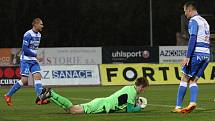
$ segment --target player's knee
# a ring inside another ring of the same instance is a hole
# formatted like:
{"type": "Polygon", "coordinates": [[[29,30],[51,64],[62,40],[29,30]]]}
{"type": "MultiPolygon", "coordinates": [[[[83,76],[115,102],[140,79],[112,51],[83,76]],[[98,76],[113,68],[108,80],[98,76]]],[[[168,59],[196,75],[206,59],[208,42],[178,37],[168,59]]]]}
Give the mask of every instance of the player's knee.
{"type": "Polygon", "coordinates": [[[184,73],[181,78],[181,81],[188,82],[189,78],[189,76],[185,75],[184,73]]]}
{"type": "Polygon", "coordinates": [[[71,107],[71,108],[66,111],[68,112],[74,114],[76,110],[74,106],[71,107]]]}
{"type": "Polygon", "coordinates": [[[28,77],[22,77],[21,80],[23,84],[26,84],[28,81],[28,77]]]}
{"type": "Polygon", "coordinates": [[[82,107],[78,105],[74,105],[76,106],[71,107],[69,111],[71,114],[79,114],[84,112],[82,107]]]}
{"type": "Polygon", "coordinates": [[[34,80],[41,80],[41,76],[42,77],[40,73],[35,73],[34,75],[33,73],[34,80]]]}
{"type": "Polygon", "coordinates": [[[69,113],[74,114],[78,113],[76,112],[78,111],[74,108],[71,108],[69,111],[69,113]]]}
{"type": "Polygon", "coordinates": [[[198,78],[196,77],[191,77],[189,83],[189,84],[196,83],[197,83],[198,78]]]}

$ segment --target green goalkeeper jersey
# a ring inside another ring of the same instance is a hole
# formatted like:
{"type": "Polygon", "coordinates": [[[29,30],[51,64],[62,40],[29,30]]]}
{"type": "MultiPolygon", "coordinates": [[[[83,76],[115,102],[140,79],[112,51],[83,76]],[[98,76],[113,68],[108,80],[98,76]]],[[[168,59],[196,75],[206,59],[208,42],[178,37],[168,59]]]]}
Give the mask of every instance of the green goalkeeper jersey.
{"type": "Polygon", "coordinates": [[[141,108],[140,106],[135,106],[136,99],[137,93],[135,86],[126,86],[124,87],[108,97],[102,98],[96,98],[93,100],[87,103],[81,104],[81,105],[83,108],[85,113],[89,114],[92,113],[98,113],[105,112],[107,113],[124,109],[126,108],[126,112],[138,112],[142,109],[141,108]]]}
{"type": "Polygon", "coordinates": [[[132,86],[126,86],[116,92],[108,97],[105,98],[108,103],[107,102],[107,107],[108,109],[116,111],[116,110],[120,110],[126,108],[128,104],[130,104],[135,105],[137,94],[137,92],[135,87],[134,85],[132,86]]]}

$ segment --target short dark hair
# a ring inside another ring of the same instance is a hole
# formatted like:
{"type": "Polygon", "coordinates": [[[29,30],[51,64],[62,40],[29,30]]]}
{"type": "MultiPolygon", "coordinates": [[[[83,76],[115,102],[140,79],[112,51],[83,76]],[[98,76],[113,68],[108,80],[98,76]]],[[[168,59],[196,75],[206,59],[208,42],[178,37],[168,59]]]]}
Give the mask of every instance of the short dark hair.
{"type": "Polygon", "coordinates": [[[186,8],[191,7],[195,10],[197,10],[197,3],[193,1],[189,1],[184,4],[184,5],[186,8]]]}
{"type": "Polygon", "coordinates": [[[34,25],[39,22],[42,21],[40,18],[36,18],[32,21],[32,25],[34,25]]]}
{"type": "Polygon", "coordinates": [[[137,79],[135,83],[136,86],[138,86],[142,85],[144,87],[148,87],[149,85],[149,83],[146,77],[141,77],[137,78],[137,79]]]}

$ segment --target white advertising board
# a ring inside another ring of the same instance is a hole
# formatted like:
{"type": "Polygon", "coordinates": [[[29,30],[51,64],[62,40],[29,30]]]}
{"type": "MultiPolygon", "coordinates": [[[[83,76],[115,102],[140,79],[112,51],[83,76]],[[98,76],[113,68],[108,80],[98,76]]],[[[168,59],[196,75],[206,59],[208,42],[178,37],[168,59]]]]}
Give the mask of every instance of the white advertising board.
{"type": "Polygon", "coordinates": [[[68,48],[62,47],[64,48],[39,48],[39,55],[44,58],[44,61],[39,64],[44,65],[71,65],[76,64],[74,65],[91,64],[101,64],[102,62],[102,52],[101,47],[72,47],[68,48]]]}
{"type": "Polygon", "coordinates": [[[45,85],[99,85],[100,83],[100,77],[99,72],[98,65],[72,65],[68,66],[63,65],[65,66],[41,66],[41,74],[43,78],[42,80],[42,84],[45,85]]]}
{"type": "Polygon", "coordinates": [[[180,63],[185,56],[186,56],[187,50],[187,46],[159,46],[159,63],[180,63]]]}

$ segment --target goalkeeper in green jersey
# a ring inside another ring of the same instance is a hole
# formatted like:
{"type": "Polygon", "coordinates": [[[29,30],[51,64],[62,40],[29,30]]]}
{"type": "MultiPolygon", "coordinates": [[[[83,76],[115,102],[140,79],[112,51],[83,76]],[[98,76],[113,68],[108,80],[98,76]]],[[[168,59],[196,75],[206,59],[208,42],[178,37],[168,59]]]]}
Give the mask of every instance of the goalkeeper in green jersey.
{"type": "Polygon", "coordinates": [[[121,110],[125,108],[126,112],[140,112],[142,107],[142,102],[141,100],[137,100],[138,98],[138,94],[139,94],[145,91],[145,90],[149,85],[147,78],[141,77],[135,81],[135,85],[129,86],[124,86],[124,87],[108,97],[102,98],[96,98],[91,101],[87,103],[75,105],[69,100],[66,98],[56,93],[56,92],[49,88],[44,89],[40,96],[41,99],[44,100],[49,99],[55,103],[57,105],[64,109],[66,112],[74,114],[81,113],[91,114],[96,113],[108,113],[121,110]]]}

